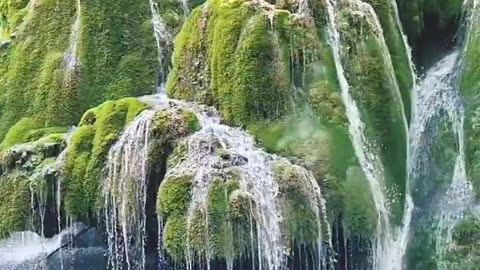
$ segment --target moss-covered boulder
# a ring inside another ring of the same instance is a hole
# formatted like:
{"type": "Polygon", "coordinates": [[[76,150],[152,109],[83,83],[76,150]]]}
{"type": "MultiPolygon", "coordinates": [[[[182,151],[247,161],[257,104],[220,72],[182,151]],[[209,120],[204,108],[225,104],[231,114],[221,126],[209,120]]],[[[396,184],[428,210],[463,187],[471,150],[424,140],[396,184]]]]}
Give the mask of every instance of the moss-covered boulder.
{"type": "Polygon", "coordinates": [[[99,197],[99,184],[102,177],[107,155],[110,148],[122,132],[127,124],[131,121],[142,111],[149,107],[148,105],[133,98],[126,98],[115,101],[108,101],[95,108],[91,109],[85,113],[78,127],[72,135],[71,141],[68,146],[67,151],[63,174],[64,180],[63,186],[65,207],[68,215],[82,219],[87,220],[94,217],[96,201],[99,197]]]}

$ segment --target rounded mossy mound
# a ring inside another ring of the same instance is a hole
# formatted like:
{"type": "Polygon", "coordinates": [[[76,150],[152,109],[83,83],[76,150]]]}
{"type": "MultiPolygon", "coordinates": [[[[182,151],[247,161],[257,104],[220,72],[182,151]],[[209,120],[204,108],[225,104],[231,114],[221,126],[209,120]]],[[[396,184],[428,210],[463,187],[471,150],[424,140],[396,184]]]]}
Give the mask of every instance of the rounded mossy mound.
{"type": "Polygon", "coordinates": [[[56,130],[39,130],[35,133],[31,134],[30,142],[16,145],[0,153],[0,192],[2,195],[2,203],[0,207],[0,238],[7,237],[10,232],[17,231],[30,230],[46,236],[51,236],[57,232],[55,199],[56,197],[56,180],[59,174],[59,169],[56,165],[55,162],[60,153],[64,148],[64,143],[65,133],[55,133],[62,131],[58,129],[56,130]]]}
{"type": "Polygon", "coordinates": [[[311,14],[300,13],[298,3],[285,1],[275,4],[260,4],[254,1],[227,1],[211,0],[193,10],[176,39],[173,60],[173,68],[167,84],[167,91],[172,97],[205,103],[217,107],[225,120],[236,125],[251,124],[265,120],[276,120],[303,107],[307,100],[309,90],[316,82],[332,85],[336,84],[333,66],[327,44],[324,39],[324,19],[314,17],[323,15],[324,6],[313,6],[311,14]]]}
{"type": "MultiPolygon", "coordinates": [[[[256,181],[245,173],[243,166],[249,162],[246,158],[230,152],[217,142],[206,142],[203,146],[208,147],[215,161],[210,165],[201,169],[210,171],[205,177],[197,177],[201,172],[193,170],[186,165],[189,143],[184,142],[180,142],[170,157],[168,173],[160,186],[157,199],[157,211],[165,225],[163,229],[163,245],[169,258],[176,262],[191,262],[196,263],[198,259],[206,259],[214,263],[231,263],[238,266],[245,261],[259,259],[252,256],[260,246],[256,237],[260,215],[256,208],[263,198],[257,198],[245,188],[248,181],[256,181]]],[[[287,248],[293,252],[298,247],[307,248],[312,251],[316,250],[320,233],[327,237],[327,231],[319,232],[319,223],[324,225],[325,209],[319,211],[323,204],[312,189],[312,181],[317,181],[303,168],[292,164],[286,160],[280,159],[271,163],[272,177],[278,187],[278,206],[281,216],[280,229],[287,248]]]]}
{"type": "MultiPolygon", "coordinates": [[[[148,163],[152,165],[152,170],[156,170],[167,158],[175,145],[176,141],[198,129],[198,120],[193,112],[176,108],[153,108],[136,98],[125,98],[114,101],[108,101],[86,112],[82,118],[79,126],[72,135],[67,151],[64,167],[63,176],[64,201],[67,214],[72,217],[85,221],[92,221],[99,209],[103,206],[102,195],[100,188],[101,181],[106,175],[105,168],[110,148],[120,137],[128,124],[144,110],[155,110],[153,118],[149,127],[148,163]]],[[[157,178],[151,181],[159,181],[157,178]]]]}
{"type": "Polygon", "coordinates": [[[87,220],[94,217],[96,201],[99,197],[99,184],[102,177],[103,169],[109,149],[117,139],[127,124],[131,121],[142,111],[149,106],[135,98],[126,98],[115,101],[108,101],[95,108],[91,109],[84,114],[80,122],[79,126],[72,135],[71,140],[68,146],[65,162],[63,175],[64,179],[63,187],[65,192],[64,197],[65,207],[68,215],[82,219],[87,220]]]}

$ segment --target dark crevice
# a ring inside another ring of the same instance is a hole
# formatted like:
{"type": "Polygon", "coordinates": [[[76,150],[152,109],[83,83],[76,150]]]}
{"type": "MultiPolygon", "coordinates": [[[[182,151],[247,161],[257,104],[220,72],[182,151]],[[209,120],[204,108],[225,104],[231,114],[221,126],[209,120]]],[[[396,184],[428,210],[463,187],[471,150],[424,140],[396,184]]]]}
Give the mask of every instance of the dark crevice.
{"type": "Polygon", "coordinates": [[[422,33],[414,46],[414,56],[417,67],[417,69],[423,73],[437,61],[441,59],[443,56],[454,48],[456,44],[456,36],[458,25],[458,19],[454,18],[446,21],[441,19],[438,14],[424,14],[423,21],[423,29],[422,33]]]}

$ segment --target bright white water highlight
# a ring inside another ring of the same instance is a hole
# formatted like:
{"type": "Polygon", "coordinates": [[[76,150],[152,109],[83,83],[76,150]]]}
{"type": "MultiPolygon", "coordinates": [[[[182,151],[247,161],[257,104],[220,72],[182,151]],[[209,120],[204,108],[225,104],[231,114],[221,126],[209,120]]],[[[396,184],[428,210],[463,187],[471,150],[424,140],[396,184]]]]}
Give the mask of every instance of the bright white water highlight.
{"type": "MultiPolygon", "coordinates": [[[[374,269],[385,270],[398,270],[402,269],[402,260],[408,237],[408,225],[401,230],[392,230],[389,219],[390,215],[388,198],[385,196],[384,169],[382,164],[374,149],[366,137],[364,130],[365,126],[361,119],[361,115],[357,106],[350,93],[350,86],[346,78],[345,72],[342,64],[341,53],[342,47],[340,39],[340,35],[337,28],[337,11],[339,3],[334,0],[326,1],[329,22],[328,25],[329,42],[332,48],[332,52],[334,57],[336,70],[341,90],[341,96],[346,108],[346,113],[349,123],[349,130],[355,153],[370,185],[375,205],[378,215],[376,245],[374,252],[374,269]]],[[[383,47],[385,63],[389,68],[394,89],[399,103],[402,104],[402,116],[406,130],[408,126],[403,108],[402,100],[394,74],[393,67],[389,53],[382,36],[381,35],[383,31],[376,15],[373,9],[369,4],[355,0],[349,2],[357,11],[363,14],[372,27],[376,31],[379,44],[383,47]]],[[[408,208],[404,224],[410,224],[411,212],[412,206],[410,196],[406,195],[406,201],[408,208]]]]}
{"type": "Polygon", "coordinates": [[[76,11],[75,20],[72,25],[70,37],[69,42],[69,47],[64,60],[65,60],[66,70],[71,71],[75,70],[79,66],[78,57],[78,48],[80,39],[81,29],[81,0],[76,0],[76,11]]]}
{"type": "MultiPolygon", "coordinates": [[[[158,92],[162,92],[164,87],[169,70],[168,58],[171,52],[173,44],[173,36],[168,30],[163,19],[160,15],[158,4],[153,0],[149,0],[150,9],[152,16],[152,23],[153,29],[157,50],[157,59],[159,63],[160,68],[159,81],[159,85],[158,92]]],[[[188,8],[186,12],[188,15],[188,8]]]]}
{"type": "Polygon", "coordinates": [[[25,269],[21,266],[27,263],[27,269],[32,269],[32,263],[35,263],[36,269],[46,269],[45,260],[49,254],[57,250],[66,243],[65,237],[69,237],[79,232],[86,227],[79,223],[68,228],[52,238],[45,238],[34,232],[29,231],[17,232],[12,233],[9,238],[0,241],[0,269],[4,270],[17,269],[25,269]]]}
{"type": "MultiPolygon", "coordinates": [[[[279,162],[289,162],[279,157],[267,154],[257,147],[253,138],[240,129],[221,124],[221,118],[213,108],[170,99],[162,94],[141,98],[146,102],[152,105],[152,109],[142,112],[126,129],[120,138],[110,150],[108,158],[108,175],[102,183],[103,192],[105,197],[104,207],[106,228],[108,233],[108,244],[110,256],[109,265],[114,269],[120,269],[123,264],[129,269],[144,269],[145,261],[145,253],[143,246],[146,231],[145,222],[145,204],[147,189],[147,157],[152,119],[157,111],[180,108],[193,111],[199,119],[201,129],[187,138],[188,151],[185,159],[167,172],[166,178],[177,175],[195,175],[188,215],[187,230],[191,228],[191,223],[194,213],[200,211],[207,213],[207,194],[215,174],[227,171],[229,168],[218,169],[215,164],[221,161],[219,156],[212,153],[212,144],[218,145],[234,157],[231,169],[239,178],[239,193],[253,201],[251,211],[252,223],[251,234],[255,239],[256,247],[251,247],[252,251],[256,250],[254,266],[260,269],[277,270],[285,268],[288,252],[282,230],[282,214],[279,202],[279,187],[274,178],[273,165],[279,162]],[[127,241],[134,238],[136,241],[127,241]]],[[[318,232],[318,269],[327,262],[321,252],[323,247],[322,228],[326,227],[324,234],[330,238],[330,230],[326,217],[325,203],[316,180],[311,173],[302,167],[290,164],[298,173],[302,181],[304,194],[309,200],[317,220],[318,232]]],[[[195,263],[202,259],[210,270],[210,254],[209,243],[205,243],[207,252],[200,258],[191,250],[190,239],[186,239],[187,243],[187,269],[194,269],[195,263]]],[[[229,269],[233,269],[233,253],[227,261],[229,269]]]]}
{"type": "Polygon", "coordinates": [[[127,264],[127,269],[145,269],[145,252],[144,248],[146,231],[146,214],[145,210],[147,191],[147,167],[150,126],[156,111],[152,109],[142,112],[126,129],[120,138],[109,151],[107,165],[108,175],[101,184],[104,197],[104,211],[106,230],[108,235],[109,259],[109,266],[113,269],[123,269],[123,264],[127,264]]]}

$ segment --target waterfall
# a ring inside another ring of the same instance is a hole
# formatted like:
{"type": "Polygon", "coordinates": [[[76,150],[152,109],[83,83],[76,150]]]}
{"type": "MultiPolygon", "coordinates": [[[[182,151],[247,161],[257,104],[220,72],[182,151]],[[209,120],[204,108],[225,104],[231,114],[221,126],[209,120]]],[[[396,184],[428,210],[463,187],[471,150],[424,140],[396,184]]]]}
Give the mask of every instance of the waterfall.
{"type": "Polygon", "coordinates": [[[109,266],[115,269],[123,269],[122,265],[126,264],[128,269],[145,269],[145,256],[146,216],[147,176],[147,163],[150,126],[156,111],[152,109],[144,111],[128,126],[119,139],[111,148],[108,155],[107,166],[108,175],[101,184],[104,198],[104,210],[106,231],[108,235],[109,259],[109,266]],[[121,231],[116,230],[120,227],[121,231]]]}
{"type": "MultiPolygon", "coordinates": [[[[160,70],[159,79],[159,83],[158,92],[163,92],[166,81],[170,67],[168,61],[173,45],[173,39],[172,35],[168,30],[163,19],[160,15],[158,4],[153,0],[149,0],[150,9],[152,16],[152,23],[153,29],[157,50],[157,59],[159,63],[160,70]]],[[[186,12],[188,15],[188,8],[186,12]]],[[[183,7],[185,8],[185,4],[183,7]]]]}
{"type": "Polygon", "coordinates": [[[179,0],[180,5],[181,4],[183,12],[184,12],[184,16],[187,17],[190,11],[189,9],[189,5],[188,0],[179,0]]]}
{"type": "Polygon", "coordinates": [[[76,0],[76,12],[75,19],[73,23],[71,28],[71,32],[69,40],[69,47],[64,59],[67,72],[68,71],[72,71],[76,69],[79,65],[78,58],[78,47],[80,39],[81,29],[81,0],[76,0]]]}
{"type": "MultiPolygon", "coordinates": [[[[350,86],[347,80],[344,69],[342,64],[340,35],[336,26],[338,3],[334,0],[326,1],[328,17],[328,36],[334,59],[337,76],[341,90],[341,96],[346,109],[346,113],[349,123],[349,130],[356,155],[369,183],[372,193],[374,202],[378,215],[376,245],[374,252],[374,268],[383,270],[392,269],[400,270],[402,268],[403,246],[406,246],[406,236],[399,237],[397,231],[392,231],[390,220],[389,202],[385,194],[384,169],[379,157],[365,135],[365,125],[362,121],[360,113],[358,108],[350,93],[350,86]]],[[[379,35],[383,32],[374,11],[371,6],[360,1],[351,1],[350,3],[361,10],[365,14],[370,14],[369,22],[379,35]]],[[[393,68],[390,57],[383,38],[377,36],[380,45],[383,46],[385,63],[389,70],[398,101],[401,103],[401,98],[394,74],[393,68]]],[[[406,119],[402,104],[402,114],[405,127],[407,128],[406,119]]],[[[405,197],[408,205],[411,205],[409,197],[405,197]]],[[[408,217],[404,222],[410,224],[408,217]]]]}
{"type": "MultiPolygon", "coordinates": [[[[128,269],[144,269],[145,261],[145,252],[143,248],[146,233],[145,214],[145,203],[147,190],[148,168],[147,160],[150,126],[156,112],[163,109],[180,108],[193,111],[199,119],[201,129],[186,139],[188,147],[185,159],[175,166],[169,169],[165,178],[190,172],[194,175],[193,187],[187,220],[187,230],[191,229],[193,217],[196,211],[207,213],[207,196],[209,188],[213,181],[213,176],[228,169],[218,169],[214,164],[220,161],[218,156],[211,152],[211,148],[205,146],[211,143],[218,143],[222,149],[232,154],[236,163],[234,172],[239,175],[239,191],[253,201],[251,217],[253,222],[250,234],[255,236],[257,246],[251,248],[258,251],[255,255],[259,269],[277,270],[284,269],[288,252],[282,231],[282,211],[278,200],[279,187],[274,178],[273,165],[278,162],[289,162],[282,158],[268,154],[256,147],[254,138],[240,129],[221,124],[221,118],[216,110],[205,106],[169,99],[164,94],[142,97],[145,102],[152,104],[152,108],[144,111],[128,126],[119,139],[110,150],[107,163],[108,175],[102,182],[106,231],[108,235],[109,265],[114,269],[121,269],[122,265],[126,265],[128,269]]],[[[326,256],[321,252],[323,244],[322,231],[330,238],[331,233],[326,218],[325,201],[316,180],[310,172],[300,166],[292,165],[300,175],[305,195],[308,199],[317,219],[318,233],[318,269],[326,265],[326,256]]],[[[187,233],[186,269],[194,269],[196,259],[191,248],[187,233]]],[[[205,243],[206,248],[205,261],[210,269],[210,257],[209,243],[205,243]]],[[[233,267],[233,258],[226,258],[230,269],[233,267]]],[[[159,243],[159,253],[163,247],[159,243]]]]}
{"type": "MultiPolygon", "coordinates": [[[[221,124],[221,119],[215,109],[169,99],[162,95],[156,95],[152,101],[157,104],[163,104],[170,103],[183,108],[191,110],[196,114],[200,122],[201,129],[188,138],[188,151],[185,159],[174,167],[169,169],[166,178],[173,175],[184,174],[188,171],[195,175],[193,180],[194,184],[187,219],[187,229],[189,229],[196,209],[206,213],[207,209],[207,196],[209,187],[213,180],[214,175],[219,172],[213,165],[218,162],[219,157],[214,155],[206,144],[214,142],[220,144],[222,149],[238,158],[239,165],[235,167],[235,173],[239,174],[239,190],[254,201],[255,206],[252,210],[252,217],[255,222],[255,228],[251,229],[251,234],[256,233],[258,247],[256,256],[259,269],[275,270],[284,268],[287,252],[281,230],[282,215],[278,202],[279,188],[274,179],[272,168],[274,162],[289,162],[279,157],[270,155],[255,146],[255,139],[238,128],[231,127],[221,124]]],[[[320,253],[322,241],[322,222],[327,226],[326,233],[330,235],[328,224],[326,217],[325,203],[316,180],[311,173],[302,167],[296,166],[303,176],[304,188],[318,221],[318,249],[320,253]]],[[[187,238],[187,269],[193,269],[195,259],[187,238]]],[[[318,253],[319,266],[325,263],[318,253]]],[[[207,264],[209,261],[209,250],[206,255],[207,264]]]]}
{"type": "Polygon", "coordinates": [[[427,138],[431,136],[428,129],[429,123],[444,114],[450,123],[457,140],[457,153],[451,182],[445,193],[441,196],[436,207],[436,225],[435,234],[437,259],[440,269],[446,269],[442,264],[443,257],[447,252],[452,241],[452,233],[454,228],[462,218],[474,200],[473,188],[466,175],[465,163],[464,120],[464,113],[461,99],[455,85],[458,70],[459,52],[455,51],[442,58],[437,64],[427,71],[426,76],[419,87],[417,110],[412,127],[415,148],[412,157],[412,179],[418,179],[425,163],[429,161],[429,150],[431,144],[427,138]]]}

